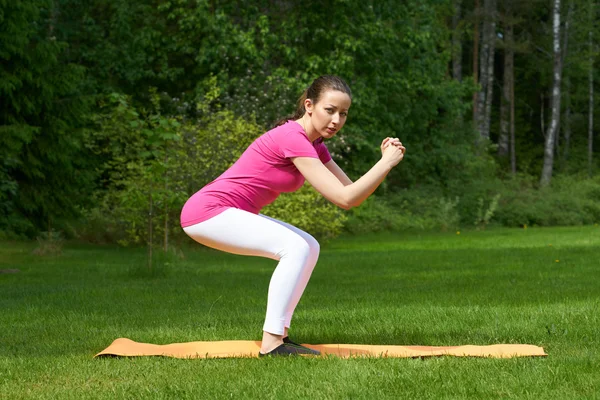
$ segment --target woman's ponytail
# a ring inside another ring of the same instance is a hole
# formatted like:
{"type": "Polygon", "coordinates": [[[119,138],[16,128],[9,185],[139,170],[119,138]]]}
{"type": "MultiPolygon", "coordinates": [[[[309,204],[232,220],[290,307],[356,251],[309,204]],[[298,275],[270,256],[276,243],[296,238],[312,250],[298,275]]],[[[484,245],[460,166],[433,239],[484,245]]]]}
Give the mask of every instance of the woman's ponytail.
{"type": "Polygon", "coordinates": [[[273,128],[285,124],[287,121],[300,119],[305,113],[305,108],[304,103],[307,97],[308,89],[306,89],[299,98],[297,102],[297,107],[294,114],[288,116],[280,119],[273,125],[273,128]]]}
{"type": "Polygon", "coordinates": [[[307,98],[308,92],[308,87],[302,94],[298,100],[297,103],[297,107],[295,112],[291,118],[291,119],[295,120],[303,117],[306,111],[304,103],[307,98]]]}

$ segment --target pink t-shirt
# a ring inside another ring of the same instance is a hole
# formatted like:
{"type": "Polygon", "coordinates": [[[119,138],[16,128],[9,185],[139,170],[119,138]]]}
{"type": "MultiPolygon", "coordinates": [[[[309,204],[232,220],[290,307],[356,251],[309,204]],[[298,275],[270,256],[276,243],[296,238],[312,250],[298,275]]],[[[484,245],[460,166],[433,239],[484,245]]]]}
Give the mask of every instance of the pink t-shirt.
{"type": "Polygon", "coordinates": [[[232,207],[258,214],[263,207],[271,203],[283,192],[293,192],[302,186],[305,180],[289,157],[307,157],[318,158],[325,164],[332,159],[321,138],[311,144],[301,125],[291,120],[265,133],[256,139],[233,165],[220,176],[190,197],[183,207],[180,218],[181,226],[186,227],[205,221],[232,207]]]}

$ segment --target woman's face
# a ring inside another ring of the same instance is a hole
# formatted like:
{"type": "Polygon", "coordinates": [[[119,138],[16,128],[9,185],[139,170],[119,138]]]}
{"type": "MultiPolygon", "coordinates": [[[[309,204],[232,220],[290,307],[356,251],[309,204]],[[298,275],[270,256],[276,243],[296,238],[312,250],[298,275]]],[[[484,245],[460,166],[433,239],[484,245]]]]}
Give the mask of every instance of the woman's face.
{"type": "Polygon", "coordinates": [[[343,92],[335,90],[328,90],[321,94],[321,97],[315,105],[309,100],[306,101],[306,110],[310,117],[314,129],[325,139],[331,138],[342,128],[345,123],[351,103],[351,99],[349,95],[343,92]]]}

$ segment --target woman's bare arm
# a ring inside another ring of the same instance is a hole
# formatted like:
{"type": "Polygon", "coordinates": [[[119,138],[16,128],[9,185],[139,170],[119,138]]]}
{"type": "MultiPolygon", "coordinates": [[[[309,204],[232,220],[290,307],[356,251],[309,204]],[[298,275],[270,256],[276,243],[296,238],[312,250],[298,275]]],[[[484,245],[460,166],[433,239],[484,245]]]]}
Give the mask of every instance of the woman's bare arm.
{"type": "Polygon", "coordinates": [[[332,160],[324,164],[327,169],[332,172],[341,183],[345,186],[347,186],[353,183],[352,181],[338,165],[332,160]]]}
{"type": "Polygon", "coordinates": [[[298,157],[291,159],[295,165],[309,183],[328,200],[342,208],[347,209],[358,206],[376,190],[392,168],[402,160],[404,153],[404,147],[392,145],[384,148],[382,144],[382,157],[368,172],[355,182],[346,185],[329,169],[318,159],[307,157],[298,157]]]}

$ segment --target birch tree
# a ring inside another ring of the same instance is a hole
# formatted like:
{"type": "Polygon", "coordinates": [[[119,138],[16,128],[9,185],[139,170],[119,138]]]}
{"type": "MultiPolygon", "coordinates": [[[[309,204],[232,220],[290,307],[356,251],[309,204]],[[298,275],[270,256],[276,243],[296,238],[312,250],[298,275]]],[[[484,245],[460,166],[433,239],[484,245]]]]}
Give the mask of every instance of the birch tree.
{"type": "Polygon", "coordinates": [[[552,103],[551,120],[545,135],[544,159],[542,172],[540,182],[540,186],[547,186],[550,182],[552,177],[554,160],[554,145],[560,122],[561,87],[562,67],[562,57],[560,36],[561,16],[561,0],[554,0],[552,15],[553,15],[553,55],[554,61],[553,70],[552,103]]]}
{"type": "MultiPolygon", "coordinates": [[[[503,22],[504,28],[503,32],[504,66],[503,91],[502,96],[500,118],[500,133],[498,141],[498,156],[505,156],[509,155],[509,145],[511,141],[509,138],[509,130],[514,135],[514,99],[511,95],[513,92],[514,82],[514,26],[513,19],[512,0],[504,0],[504,13],[503,22]]],[[[515,171],[511,164],[511,169],[514,174],[515,171]]]]}
{"type": "MultiPolygon", "coordinates": [[[[571,142],[571,107],[572,103],[571,96],[571,78],[570,74],[565,74],[565,94],[564,92],[565,101],[564,122],[561,124],[563,129],[565,142],[563,147],[561,167],[565,168],[568,161],[569,153],[571,142]]],[[[567,64],[566,59],[567,61],[569,42],[570,38],[569,29],[572,18],[574,7],[574,1],[570,0],[569,5],[569,9],[565,23],[562,56],[562,68],[564,69],[567,64]]],[[[555,146],[557,151],[556,154],[561,154],[559,141],[560,135],[557,131],[557,138],[555,146]]]]}
{"type": "Polygon", "coordinates": [[[496,0],[484,0],[484,19],[481,51],[479,60],[481,89],[478,94],[477,104],[478,116],[478,128],[481,139],[489,139],[494,77],[494,62],[496,31],[496,0]]]}

